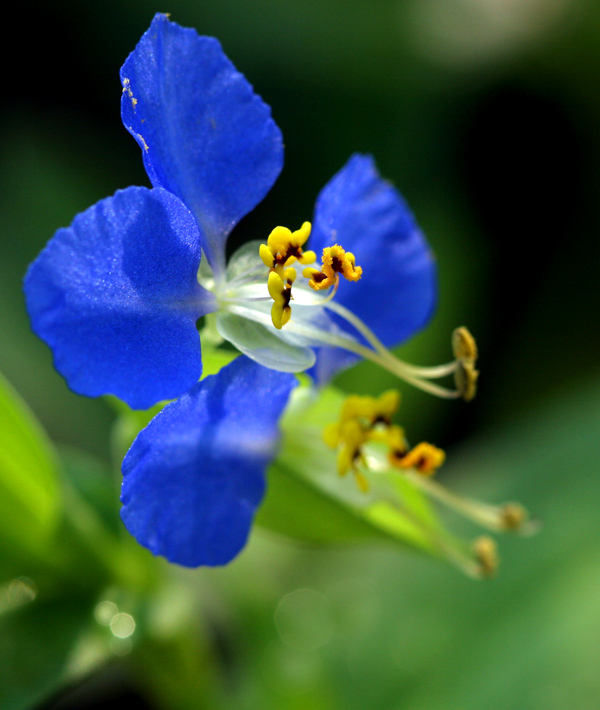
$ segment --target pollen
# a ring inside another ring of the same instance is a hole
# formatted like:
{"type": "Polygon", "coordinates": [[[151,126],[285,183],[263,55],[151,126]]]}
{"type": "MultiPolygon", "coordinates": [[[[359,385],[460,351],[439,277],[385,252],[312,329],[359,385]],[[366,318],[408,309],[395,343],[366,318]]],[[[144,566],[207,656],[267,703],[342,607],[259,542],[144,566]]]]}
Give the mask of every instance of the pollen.
{"type": "Polygon", "coordinates": [[[304,222],[300,229],[293,232],[285,227],[279,226],[272,230],[266,244],[260,244],[259,253],[262,261],[268,268],[277,273],[283,279],[285,269],[297,261],[304,266],[314,263],[317,255],[312,251],[304,251],[303,247],[311,234],[311,222],[304,222]]]}
{"type": "Polygon", "coordinates": [[[431,476],[443,463],[445,459],[445,451],[425,442],[421,442],[411,450],[403,456],[390,456],[391,462],[396,466],[403,469],[415,469],[420,473],[426,476],[431,476]]]}
{"type": "Polygon", "coordinates": [[[362,275],[362,268],[355,265],[355,256],[350,252],[346,252],[340,245],[336,244],[334,246],[324,248],[322,258],[322,266],[320,270],[313,267],[304,270],[303,275],[309,279],[309,286],[315,290],[324,290],[336,285],[339,279],[339,274],[343,275],[348,281],[358,281],[362,275]]]}

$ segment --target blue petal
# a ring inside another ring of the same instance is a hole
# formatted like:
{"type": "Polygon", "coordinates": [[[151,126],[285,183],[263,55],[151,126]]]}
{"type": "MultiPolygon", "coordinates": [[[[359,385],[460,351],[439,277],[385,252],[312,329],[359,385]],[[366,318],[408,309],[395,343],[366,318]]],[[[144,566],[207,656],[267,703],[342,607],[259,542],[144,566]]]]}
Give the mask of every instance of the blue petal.
{"type": "Polygon", "coordinates": [[[200,316],[214,309],[212,296],[197,284],[197,272],[200,259],[199,235],[194,218],[177,198],[164,190],[131,187],[103,200],[77,216],[70,227],[59,230],[29,269],[24,284],[27,306],[33,329],[53,350],[56,368],[75,392],[89,396],[114,394],[134,408],[146,408],[163,399],[172,399],[191,387],[201,376],[201,362],[199,338],[195,323],[200,316]]]}
{"type": "Polygon", "coordinates": [[[237,222],[263,199],[278,176],[283,164],[283,147],[281,133],[271,117],[270,109],[253,91],[251,86],[226,57],[217,39],[199,36],[195,30],[181,27],[162,14],[157,14],[151,25],[121,69],[123,123],[141,146],[146,170],[154,186],[160,186],[176,194],[196,216],[202,235],[202,246],[213,268],[221,272],[224,268],[224,250],[226,238],[237,222]]]}
{"type": "MultiPolygon", "coordinates": [[[[426,241],[405,201],[394,187],[379,176],[373,160],[370,156],[354,155],[323,189],[317,199],[310,246],[319,255],[324,247],[337,243],[355,255],[357,264],[364,268],[361,280],[355,283],[341,282],[335,299],[364,321],[386,346],[392,347],[400,344],[426,325],[435,309],[437,293],[435,262],[426,241]]],[[[320,382],[327,380],[340,368],[353,363],[357,359],[336,349],[324,348],[319,352],[315,372],[320,382]]],[[[339,325],[353,332],[350,327],[338,320],[339,325]]]]}
{"type": "Polygon", "coordinates": [[[279,437],[277,423],[296,381],[292,375],[269,370],[241,356],[214,376],[208,377],[175,402],[164,408],[136,438],[123,463],[122,518],[129,532],[155,555],[162,555],[172,562],[190,567],[223,565],[230,561],[245,545],[255,512],[264,495],[265,485],[265,470],[275,456],[279,437]]]}

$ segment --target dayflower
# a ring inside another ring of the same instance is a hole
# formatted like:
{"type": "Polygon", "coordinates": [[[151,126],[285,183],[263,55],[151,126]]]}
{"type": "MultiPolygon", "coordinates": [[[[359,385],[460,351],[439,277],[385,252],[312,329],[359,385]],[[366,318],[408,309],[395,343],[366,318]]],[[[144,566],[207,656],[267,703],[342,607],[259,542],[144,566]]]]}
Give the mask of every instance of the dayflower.
{"type": "Polygon", "coordinates": [[[264,198],[283,166],[283,142],[269,109],[224,54],[218,42],[172,22],[159,13],[121,69],[123,123],[141,147],[144,164],[153,188],[128,187],[76,216],[70,227],[58,231],[30,268],[25,279],[26,302],[34,331],[53,349],[55,366],[75,392],[89,396],[113,394],[138,409],[188,393],[161,413],[140,436],[124,461],[123,518],[139,542],[181,564],[220,564],[243,546],[253,511],[262,496],[262,472],[275,451],[278,418],[295,379],[289,373],[307,370],[321,384],[338,370],[365,356],[414,384],[445,397],[461,394],[432,384],[427,379],[474,369],[474,357],[435,368],[417,368],[398,361],[389,351],[427,323],[436,301],[435,264],[426,242],[401,195],[378,175],[372,158],[355,154],[318,196],[313,222],[294,232],[277,226],[269,239],[243,246],[226,264],[225,241],[237,223],[264,198]],[[267,371],[242,359],[196,385],[203,371],[197,320],[215,312],[218,333],[267,371]],[[340,273],[356,283],[338,285],[340,273]],[[310,251],[303,249],[310,233],[310,251]],[[321,254],[323,265],[312,265],[321,254]]]}

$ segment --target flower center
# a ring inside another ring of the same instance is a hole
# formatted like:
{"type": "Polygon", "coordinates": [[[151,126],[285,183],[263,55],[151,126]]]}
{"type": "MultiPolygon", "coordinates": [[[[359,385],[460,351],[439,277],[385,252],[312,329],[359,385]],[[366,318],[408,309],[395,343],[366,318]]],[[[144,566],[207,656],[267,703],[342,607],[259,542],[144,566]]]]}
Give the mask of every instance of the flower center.
{"type": "Polygon", "coordinates": [[[359,281],[363,269],[356,265],[354,255],[338,244],[323,249],[322,266],[317,269],[315,252],[303,249],[311,233],[311,223],[305,222],[300,229],[293,232],[284,227],[276,227],[270,234],[266,244],[256,241],[245,244],[230,258],[224,278],[216,279],[207,260],[201,261],[198,277],[200,284],[216,296],[217,312],[206,337],[225,339],[258,362],[273,369],[300,373],[315,364],[315,349],[321,347],[340,348],[377,364],[413,386],[443,398],[471,399],[475,396],[478,373],[476,369],[477,348],[474,339],[465,327],[454,330],[452,342],[455,360],[439,366],[421,367],[404,362],[391,353],[364,322],[335,298],[341,275],[349,281],[359,281]],[[450,389],[433,381],[453,375],[455,387],[450,389]]]}
{"type": "MultiPolygon", "coordinates": [[[[290,320],[292,310],[289,304],[292,299],[291,288],[296,276],[296,271],[292,266],[296,261],[300,264],[305,265],[314,263],[316,259],[315,251],[304,251],[303,247],[311,232],[311,224],[305,221],[301,228],[294,232],[284,227],[278,226],[270,234],[266,244],[261,244],[259,250],[260,259],[270,270],[268,281],[268,290],[274,302],[271,312],[272,324],[279,330],[290,320]]],[[[358,281],[363,273],[361,267],[356,267],[354,255],[337,245],[323,249],[322,268],[307,267],[302,274],[308,281],[308,286],[314,290],[324,290],[333,287],[330,299],[334,297],[339,281],[340,274],[350,281],[358,281]]],[[[313,305],[324,305],[327,299],[323,299],[313,305]]]]}

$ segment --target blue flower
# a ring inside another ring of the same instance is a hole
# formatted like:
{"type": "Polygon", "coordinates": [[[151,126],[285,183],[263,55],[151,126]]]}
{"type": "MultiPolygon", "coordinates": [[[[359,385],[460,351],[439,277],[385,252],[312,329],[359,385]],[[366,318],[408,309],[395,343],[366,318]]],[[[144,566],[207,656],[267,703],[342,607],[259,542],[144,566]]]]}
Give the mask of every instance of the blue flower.
{"type": "Polygon", "coordinates": [[[295,373],[310,368],[321,382],[362,355],[389,367],[352,321],[369,324],[369,330],[385,347],[396,346],[426,324],[433,310],[436,295],[435,264],[426,243],[400,193],[379,177],[371,157],[354,155],[317,198],[311,242],[317,252],[336,241],[353,252],[364,273],[360,283],[343,283],[332,301],[311,291],[301,273],[293,289],[294,318],[279,331],[271,323],[266,271],[255,244],[245,246],[225,265],[225,242],[232,229],[265,196],[281,170],[283,159],[282,137],[266,105],[226,57],[216,39],[200,36],[158,14],[122,68],[122,121],[139,144],[153,189],[130,186],[79,214],[68,229],[60,229],[31,266],[25,278],[25,295],[33,329],[53,350],[55,366],[75,392],[89,396],[114,394],[134,408],[147,408],[158,401],[177,397],[195,384],[202,373],[200,345],[196,324],[200,317],[217,311],[217,326],[222,336],[251,358],[271,368],[295,373]]]}
{"type": "MultiPolygon", "coordinates": [[[[326,296],[310,289],[311,275],[296,269],[310,259],[283,256],[280,267],[266,268],[264,249],[257,242],[243,246],[226,264],[225,243],[234,226],[265,197],[283,167],[283,140],[267,106],[225,56],[218,42],[172,22],[159,13],[121,69],[123,123],[139,144],[152,189],[131,186],[95,204],[57,232],[26,273],[24,290],[33,329],[53,350],[55,366],[75,392],[89,396],[114,394],[134,408],[147,408],[160,400],[181,399],[167,406],[136,439],[123,464],[123,521],[138,541],[155,553],[186,566],[224,564],[242,548],[264,489],[264,471],[275,454],[278,436],[277,424],[295,380],[291,373],[308,370],[320,384],[360,357],[366,357],[426,390],[457,394],[423,381],[452,372],[455,364],[431,374],[398,361],[389,351],[427,323],[436,302],[436,268],[429,248],[400,194],[379,176],[372,158],[355,154],[322,191],[315,206],[311,243],[316,253],[339,242],[348,251],[349,264],[363,267],[358,283],[336,283],[326,296]],[[251,359],[240,357],[217,375],[198,382],[202,372],[198,319],[213,313],[219,335],[251,359]],[[279,319],[274,317],[271,296],[279,306],[279,319]]],[[[307,222],[298,233],[304,241],[311,228],[307,222]]]]}

